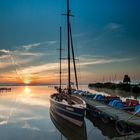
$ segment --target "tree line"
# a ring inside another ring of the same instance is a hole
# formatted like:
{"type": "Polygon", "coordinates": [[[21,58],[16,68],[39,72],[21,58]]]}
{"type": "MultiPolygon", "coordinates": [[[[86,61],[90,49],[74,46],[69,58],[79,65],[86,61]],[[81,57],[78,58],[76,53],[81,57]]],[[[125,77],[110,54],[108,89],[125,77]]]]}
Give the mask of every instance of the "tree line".
{"type": "Polygon", "coordinates": [[[140,83],[139,85],[135,85],[131,84],[131,80],[129,76],[128,75],[124,75],[123,82],[117,83],[119,84],[110,82],[103,83],[97,82],[99,83],[89,83],[88,87],[89,86],[91,88],[105,88],[115,90],[121,90],[129,92],[140,93],[140,83]]]}

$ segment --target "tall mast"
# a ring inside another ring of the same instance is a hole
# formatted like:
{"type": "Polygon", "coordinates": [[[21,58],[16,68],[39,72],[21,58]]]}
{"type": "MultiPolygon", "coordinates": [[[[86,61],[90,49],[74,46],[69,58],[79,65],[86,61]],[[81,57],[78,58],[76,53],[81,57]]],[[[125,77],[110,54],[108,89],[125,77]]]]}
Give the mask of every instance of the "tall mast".
{"type": "Polygon", "coordinates": [[[70,33],[69,35],[70,31],[70,25],[69,27],[70,19],[70,13],[69,4],[69,0],[67,0],[67,15],[66,13],[67,17],[67,39],[68,43],[67,41],[68,45],[68,93],[71,94],[71,78],[70,71],[71,73],[70,68],[70,33]]]}
{"type": "Polygon", "coordinates": [[[79,88],[78,85],[77,71],[76,68],[75,57],[73,45],[73,41],[71,27],[71,23],[70,26],[70,38],[71,42],[72,54],[73,62],[74,68],[75,78],[77,90],[79,88]]]}
{"type": "Polygon", "coordinates": [[[61,84],[62,86],[61,79],[61,75],[62,71],[61,66],[62,54],[62,29],[60,25],[60,88],[59,93],[61,93],[61,84]]]}

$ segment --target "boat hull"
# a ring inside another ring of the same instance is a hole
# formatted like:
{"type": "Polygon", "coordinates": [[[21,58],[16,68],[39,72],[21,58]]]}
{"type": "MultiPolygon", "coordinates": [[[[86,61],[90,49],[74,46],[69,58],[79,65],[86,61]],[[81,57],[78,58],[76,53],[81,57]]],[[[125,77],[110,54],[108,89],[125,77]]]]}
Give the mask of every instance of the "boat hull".
{"type": "Polygon", "coordinates": [[[85,113],[85,108],[81,108],[72,106],[70,105],[64,104],[61,102],[54,100],[56,99],[50,98],[50,103],[51,107],[50,105],[51,110],[57,114],[58,115],[74,124],[79,126],[81,127],[83,125],[85,113]]]}
{"type": "Polygon", "coordinates": [[[79,126],[74,125],[68,121],[64,119],[51,110],[51,107],[50,109],[50,117],[52,121],[55,126],[63,136],[64,136],[69,140],[79,140],[77,139],[83,140],[87,140],[86,126],[85,121],[82,127],[77,127],[79,126]],[[76,133],[73,133],[74,132],[76,133]]]}

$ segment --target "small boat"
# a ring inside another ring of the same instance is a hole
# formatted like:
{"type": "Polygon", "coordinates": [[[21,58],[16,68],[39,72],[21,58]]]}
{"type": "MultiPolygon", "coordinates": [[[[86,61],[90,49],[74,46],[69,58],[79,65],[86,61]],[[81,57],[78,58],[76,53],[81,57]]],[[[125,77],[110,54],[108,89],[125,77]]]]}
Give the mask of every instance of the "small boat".
{"type": "Polygon", "coordinates": [[[77,90],[78,88],[78,84],[77,77],[75,60],[74,53],[72,38],[71,28],[70,23],[70,17],[69,0],[67,0],[67,12],[65,15],[67,16],[67,20],[68,44],[68,58],[67,56],[68,62],[68,84],[67,88],[63,89],[61,87],[61,52],[62,48],[61,47],[61,26],[60,29],[60,87],[55,87],[57,93],[52,94],[50,97],[50,107],[52,111],[56,113],[56,114],[69,121],[76,125],[81,127],[82,126],[84,122],[84,118],[86,105],[85,101],[81,98],[76,96],[77,95],[73,95],[73,92],[76,90],[72,88],[71,83],[72,85],[71,78],[71,62],[70,51],[72,51],[72,57],[74,68],[75,78],[77,90]]]}
{"type": "MultiPolygon", "coordinates": [[[[66,97],[61,97],[64,99],[60,100],[59,97],[60,97],[59,93],[55,93],[57,94],[52,94],[50,100],[50,104],[51,104],[50,108],[58,115],[71,122],[81,127],[82,126],[84,121],[85,109],[86,105],[84,101],[80,98],[76,96],[72,95],[66,95],[66,97]]],[[[62,96],[64,96],[63,94],[62,96]]]]}
{"type": "Polygon", "coordinates": [[[122,109],[127,111],[128,110],[129,111],[130,109],[130,111],[134,109],[138,104],[139,106],[139,101],[134,99],[125,99],[127,100],[123,102],[121,99],[115,99],[111,101],[108,103],[108,105],[113,107],[117,109],[122,109]]]}
{"type": "Polygon", "coordinates": [[[83,91],[83,95],[82,93],[81,95],[91,100],[94,100],[100,102],[104,104],[106,104],[115,108],[120,109],[127,109],[125,110],[129,109],[127,110],[132,109],[133,111],[134,107],[136,107],[138,104],[139,106],[139,101],[135,99],[127,99],[124,101],[123,102],[119,96],[114,96],[110,95],[106,96],[101,94],[97,94],[85,93],[83,91]]]}

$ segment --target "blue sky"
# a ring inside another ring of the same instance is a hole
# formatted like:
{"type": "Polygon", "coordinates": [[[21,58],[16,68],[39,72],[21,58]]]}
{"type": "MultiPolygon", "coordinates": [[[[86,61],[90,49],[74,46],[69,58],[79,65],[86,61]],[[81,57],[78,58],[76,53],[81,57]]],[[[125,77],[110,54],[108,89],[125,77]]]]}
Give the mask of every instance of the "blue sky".
{"type": "MultiPolygon", "coordinates": [[[[117,77],[116,80],[121,80],[124,74],[128,74],[133,79],[140,80],[140,58],[139,54],[140,50],[140,0],[74,0],[70,0],[70,5],[72,12],[75,16],[71,21],[73,31],[73,35],[76,53],[80,60],[79,64],[81,76],[79,75],[81,82],[85,83],[103,80],[103,76],[105,80],[114,79],[113,77],[117,77]]],[[[33,82],[37,81],[44,82],[57,83],[58,73],[58,63],[59,52],[56,50],[59,46],[59,26],[63,26],[63,46],[65,49],[64,54],[66,54],[66,18],[60,14],[66,12],[66,0],[0,0],[0,62],[1,76],[4,82],[10,82],[23,81],[27,78],[33,82]]]]}

